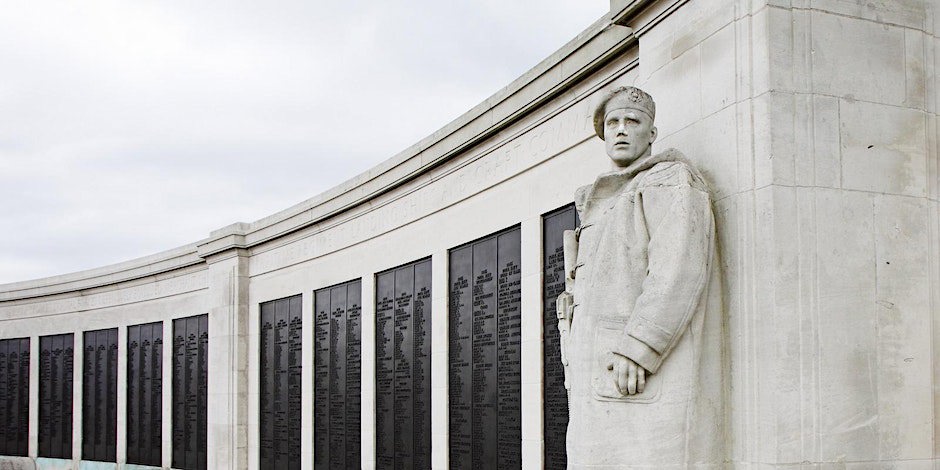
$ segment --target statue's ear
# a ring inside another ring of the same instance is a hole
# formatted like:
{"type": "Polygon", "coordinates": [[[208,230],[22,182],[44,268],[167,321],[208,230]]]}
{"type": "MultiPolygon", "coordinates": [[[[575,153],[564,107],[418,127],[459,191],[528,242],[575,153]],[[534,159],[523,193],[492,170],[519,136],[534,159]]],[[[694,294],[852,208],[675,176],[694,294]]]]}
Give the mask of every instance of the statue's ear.
{"type": "Polygon", "coordinates": [[[655,141],[657,137],[658,131],[657,127],[653,126],[651,129],[650,134],[650,139],[649,143],[651,144],[655,141]]]}

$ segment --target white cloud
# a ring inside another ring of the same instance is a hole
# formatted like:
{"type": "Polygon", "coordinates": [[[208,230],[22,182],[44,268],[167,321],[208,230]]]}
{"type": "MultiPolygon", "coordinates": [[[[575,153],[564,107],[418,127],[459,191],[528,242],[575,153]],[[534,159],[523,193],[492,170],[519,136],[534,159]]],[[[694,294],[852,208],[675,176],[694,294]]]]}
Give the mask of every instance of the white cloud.
{"type": "Polygon", "coordinates": [[[608,0],[532,0],[457,2],[385,0],[248,2],[244,1],[38,2],[1,2],[0,33],[0,198],[3,216],[0,231],[0,283],[53,275],[109,264],[190,243],[231,222],[255,220],[313,196],[396,154],[466,111],[558,49],[607,11],[608,0]]]}

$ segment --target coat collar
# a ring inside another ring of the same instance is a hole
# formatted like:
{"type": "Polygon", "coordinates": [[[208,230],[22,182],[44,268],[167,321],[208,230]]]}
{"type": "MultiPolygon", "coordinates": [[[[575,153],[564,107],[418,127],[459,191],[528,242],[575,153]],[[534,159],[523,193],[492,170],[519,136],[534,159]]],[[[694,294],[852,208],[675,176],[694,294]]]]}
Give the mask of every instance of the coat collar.
{"type": "Polygon", "coordinates": [[[589,190],[582,193],[584,200],[576,201],[579,206],[590,200],[605,199],[614,195],[638,174],[651,168],[659,163],[674,161],[687,162],[683,154],[675,149],[670,148],[661,153],[640,158],[633,162],[625,168],[599,175],[589,190]]]}

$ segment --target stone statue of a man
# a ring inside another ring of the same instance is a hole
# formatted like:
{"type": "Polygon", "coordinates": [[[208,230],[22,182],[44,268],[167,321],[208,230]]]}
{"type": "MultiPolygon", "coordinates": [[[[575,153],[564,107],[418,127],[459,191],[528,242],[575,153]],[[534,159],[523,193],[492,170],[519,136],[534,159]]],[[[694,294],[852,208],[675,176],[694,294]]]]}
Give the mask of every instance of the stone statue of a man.
{"type": "Polygon", "coordinates": [[[593,118],[597,135],[603,139],[615,170],[598,176],[594,184],[579,189],[574,197],[582,225],[565,235],[566,289],[558,303],[570,406],[567,446],[569,469],[606,469],[721,468],[725,460],[722,394],[721,321],[714,224],[709,191],[700,173],[674,148],[653,156],[650,145],[656,140],[655,105],[650,95],[636,87],[614,89],[599,105],[593,118]]]}

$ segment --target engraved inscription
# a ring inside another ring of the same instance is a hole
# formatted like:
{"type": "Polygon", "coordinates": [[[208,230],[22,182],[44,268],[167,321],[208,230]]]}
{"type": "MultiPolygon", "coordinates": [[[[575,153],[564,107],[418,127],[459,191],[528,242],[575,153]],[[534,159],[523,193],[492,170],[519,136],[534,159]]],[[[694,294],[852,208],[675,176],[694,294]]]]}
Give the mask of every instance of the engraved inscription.
{"type": "Polygon", "coordinates": [[[265,468],[300,469],[301,385],[301,359],[302,295],[289,297],[260,304],[261,333],[260,356],[261,360],[260,375],[260,467],[265,468]]]}
{"type": "Polygon", "coordinates": [[[82,447],[82,459],[109,462],[116,462],[117,360],[117,328],[83,332],[83,391],[82,410],[83,414],[82,447]]]}
{"type": "Polygon", "coordinates": [[[377,449],[377,469],[392,469],[430,468],[430,331],[431,261],[427,259],[381,273],[376,276],[376,368],[377,391],[376,401],[377,449]]]}
{"type": "Polygon", "coordinates": [[[126,412],[127,428],[127,462],[140,465],[161,466],[162,446],[162,373],[163,323],[158,322],[147,324],[129,326],[127,332],[127,384],[126,388],[127,404],[126,412]]]}
{"type": "Polygon", "coordinates": [[[314,428],[314,468],[321,469],[359,468],[361,459],[361,283],[359,280],[316,291],[314,296],[315,316],[315,353],[314,428]]]}
{"type": "Polygon", "coordinates": [[[346,457],[345,468],[359,468],[361,459],[361,282],[357,281],[347,285],[346,338],[346,411],[346,457]]]}
{"type": "Polygon", "coordinates": [[[206,440],[207,426],[208,341],[208,314],[173,320],[173,341],[172,426],[172,467],[185,470],[203,470],[207,468],[207,444],[206,440]]]}
{"type": "Polygon", "coordinates": [[[521,319],[520,315],[521,287],[521,242],[519,228],[514,228],[451,250],[450,255],[450,342],[449,346],[450,422],[450,467],[454,469],[499,468],[521,468],[521,376],[520,361],[521,319]]]}
{"type": "Polygon", "coordinates": [[[498,236],[498,245],[497,266],[499,271],[497,283],[497,319],[496,326],[497,336],[496,343],[498,396],[497,401],[498,423],[498,468],[521,468],[521,375],[521,268],[521,240],[518,233],[509,233],[498,236]]]}
{"type": "Polygon", "coordinates": [[[72,417],[74,338],[73,334],[56,335],[40,337],[40,385],[39,456],[53,458],[72,459],[72,417]]]}
{"type": "Polygon", "coordinates": [[[330,360],[331,351],[329,346],[330,328],[329,314],[330,308],[329,294],[321,291],[315,295],[315,342],[314,395],[314,464],[317,469],[329,469],[329,407],[328,409],[330,384],[329,380],[330,360]]]}
{"type": "Polygon", "coordinates": [[[394,272],[387,272],[378,275],[376,279],[376,437],[376,469],[393,469],[395,460],[394,433],[394,382],[395,378],[394,359],[395,344],[394,325],[394,277],[394,272]]]}
{"type": "Polygon", "coordinates": [[[431,468],[431,318],[432,274],[431,261],[427,260],[415,266],[413,322],[414,328],[413,361],[414,439],[414,468],[431,468]]]}
{"type": "Polygon", "coordinates": [[[0,455],[15,456],[27,456],[28,448],[29,410],[29,338],[0,340],[0,455]]]}
{"type": "Polygon", "coordinates": [[[449,398],[450,468],[471,470],[471,391],[471,318],[470,283],[472,264],[472,245],[450,251],[449,285],[450,283],[449,302],[449,398]]]}

